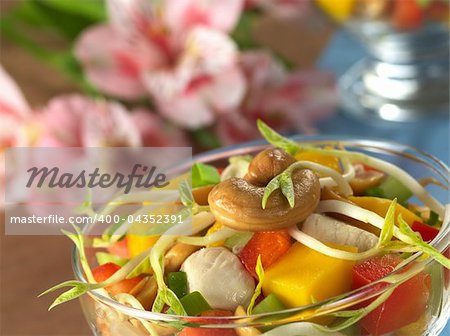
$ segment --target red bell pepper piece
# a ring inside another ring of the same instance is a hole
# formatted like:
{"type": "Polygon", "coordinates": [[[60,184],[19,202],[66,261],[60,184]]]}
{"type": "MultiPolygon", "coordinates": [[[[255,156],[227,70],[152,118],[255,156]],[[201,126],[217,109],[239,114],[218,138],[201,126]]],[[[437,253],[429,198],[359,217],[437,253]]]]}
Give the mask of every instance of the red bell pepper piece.
{"type": "MultiPolygon", "coordinates": [[[[105,288],[108,292],[112,294],[124,293],[128,293],[145,277],[141,276],[137,276],[137,277],[126,279],[106,287],[105,288]]],[[[100,283],[108,279],[121,268],[121,267],[111,262],[104,264],[99,266],[92,270],[93,275],[95,280],[100,283]]]]}
{"type": "Polygon", "coordinates": [[[395,0],[393,6],[394,4],[393,10],[392,23],[395,28],[403,30],[410,30],[418,28],[423,24],[424,18],[424,12],[420,6],[417,0],[395,0]]]}
{"type": "Polygon", "coordinates": [[[124,259],[128,259],[130,258],[130,254],[128,248],[128,241],[127,237],[126,237],[121,240],[112,245],[113,246],[108,247],[108,252],[124,259]]]}
{"type": "Polygon", "coordinates": [[[264,269],[269,267],[279,259],[284,254],[288,251],[292,244],[292,240],[287,230],[280,230],[278,231],[256,232],[242,250],[239,255],[241,261],[248,271],[256,279],[258,279],[255,269],[257,261],[259,255],[261,255],[261,261],[264,269]]]}
{"type": "MultiPolygon", "coordinates": [[[[387,300],[360,321],[361,327],[371,335],[380,335],[391,332],[416,321],[425,313],[431,289],[431,282],[429,274],[422,272],[398,286],[387,300]]],[[[354,266],[353,271],[353,288],[358,288],[377,280],[389,274],[403,259],[396,255],[385,255],[371,258],[360,263],[354,266]]],[[[373,301],[373,298],[363,304],[366,305],[373,301]]],[[[379,284],[382,286],[388,286],[388,284],[379,284]]]]}
{"type": "Polygon", "coordinates": [[[438,234],[439,230],[431,226],[418,221],[414,221],[411,227],[413,231],[418,232],[421,236],[424,241],[430,241],[434,239],[438,234]]]}

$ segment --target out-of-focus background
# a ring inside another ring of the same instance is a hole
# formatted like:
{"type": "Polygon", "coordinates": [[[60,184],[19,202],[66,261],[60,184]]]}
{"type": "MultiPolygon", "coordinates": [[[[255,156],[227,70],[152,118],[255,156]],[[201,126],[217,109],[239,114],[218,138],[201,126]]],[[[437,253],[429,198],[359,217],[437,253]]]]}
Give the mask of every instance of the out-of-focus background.
{"type": "MultiPolygon", "coordinates": [[[[255,0],[235,1],[198,8],[167,9],[168,16],[163,18],[143,0],[125,2],[88,0],[1,0],[0,63],[0,149],[10,146],[192,146],[196,152],[260,138],[254,123],[259,118],[285,134],[336,134],[359,137],[372,137],[402,142],[426,150],[449,164],[448,71],[448,7],[435,0],[418,8],[415,0],[361,1],[255,0]],[[380,43],[380,36],[392,36],[393,40],[387,46],[380,43]],[[85,128],[87,123],[94,123],[95,136],[85,128]],[[150,39],[139,38],[144,32],[150,39]]],[[[73,277],[70,262],[71,244],[66,237],[4,236],[1,214],[1,335],[88,335],[89,331],[77,301],[47,312],[52,297],[36,298],[39,293],[57,283],[73,277]]],[[[174,7],[177,1],[164,1],[174,7]]],[[[0,176],[0,190],[4,182],[0,176]]]]}

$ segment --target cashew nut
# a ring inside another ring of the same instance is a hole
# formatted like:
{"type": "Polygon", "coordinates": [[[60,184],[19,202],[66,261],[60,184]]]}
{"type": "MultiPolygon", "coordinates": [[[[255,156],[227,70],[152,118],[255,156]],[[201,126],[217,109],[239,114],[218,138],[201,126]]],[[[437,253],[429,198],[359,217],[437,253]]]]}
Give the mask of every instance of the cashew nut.
{"type": "Polygon", "coordinates": [[[150,276],[147,280],[144,286],[140,292],[136,295],[135,294],[136,299],[140,302],[145,309],[150,310],[156,297],[157,291],[157,285],[156,280],[154,276],[150,276]]]}
{"type": "Polygon", "coordinates": [[[200,205],[208,205],[208,196],[213,187],[213,185],[207,185],[209,186],[205,186],[192,189],[193,196],[196,203],[200,205]]]}
{"type": "Polygon", "coordinates": [[[267,149],[257,154],[250,164],[246,176],[243,178],[251,184],[258,186],[264,186],[274,177],[282,172],[289,167],[292,163],[296,162],[295,158],[290,155],[284,151],[280,149],[276,148],[270,148],[272,149],[267,149]]]}
{"type": "MultiPolygon", "coordinates": [[[[239,327],[241,328],[236,328],[235,330],[238,335],[239,336],[256,336],[261,335],[261,332],[257,329],[253,327],[239,327]]],[[[242,306],[238,306],[235,311],[235,316],[246,316],[246,313],[243,307],[242,306]]]]}
{"type": "Polygon", "coordinates": [[[201,248],[201,246],[197,246],[180,243],[175,243],[165,255],[164,261],[165,265],[165,270],[168,272],[173,272],[178,271],[185,260],[193,253],[201,248]]]}
{"type": "Polygon", "coordinates": [[[264,192],[264,187],[256,186],[244,179],[234,178],[224,181],[215,186],[209,195],[208,199],[212,213],[214,214],[217,220],[227,226],[237,230],[254,231],[262,231],[275,230],[287,227],[293,225],[302,221],[312,213],[318,204],[320,197],[320,186],[318,178],[313,171],[306,169],[300,169],[292,172],[292,179],[294,188],[295,200],[295,204],[292,209],[280,189],[275,190],[269,198],[265,209],[262,209],[261,203],[264,192]]]}

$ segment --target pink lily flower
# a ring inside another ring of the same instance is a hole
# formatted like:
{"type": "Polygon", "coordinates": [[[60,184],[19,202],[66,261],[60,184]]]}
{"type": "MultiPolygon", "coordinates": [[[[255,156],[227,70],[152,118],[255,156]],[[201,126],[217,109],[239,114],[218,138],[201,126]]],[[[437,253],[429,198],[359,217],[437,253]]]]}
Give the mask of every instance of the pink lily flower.
{"type": "Polygon", "coordinates": [[[231,30],[237,21],[242,10],[243,0],[220,1],[216,0],[172,0],[151,3],[140,0],[110,0],[108,4],[110,23],[90,28],[82,34],[76,44],[75,53],[85,69],[88,80],[103,92],[125,99],[136,99],[148,94],[152,98],[162,115],[177,125],[185,128],[194,129],[211,125],[222,112],[229,111],[239,105],[246,89],[245,80],[237,64],[237,49],[235,44],[226,33],[231,30]]]}
{"type": "Polygon", "coordinates": [[[74,94],[57,97],[53,99],[39,113],[40,137],[36,145],[44,147],[126,147],[149,146],[180,146],[189,144],[183,132],[167,125],[160,117],[145,109],[140,109],[130,113],[124,106],[116,102],[104,101],[105,100],[94,101],[82,95],[74,94]]]}
{"type": "Polygon", "coordinates": [[[220,117],[216,126],[216,131],[221,141],[225,144],[233,144],[261,137],[256,127],[256,120],[261,119],[281,132],[293,131],[305,134],[315,134],[315,123],[328,117],[334,113],[337,103],[337,94],[334,83],[334,77],[329,73],[317,70],[305,71],[296,71],[288,74],[273,58],[268,52],[248,52],[241,55],[241,65],[244,70],[247,79],[248,87],[246,98],[239,108],[220,117]]]}
{"type": "Polygon", "coordinates": [[[25,99],[22,93],[15,82],[3,68],[0,64],[0,117],[1,121],[0,126],[0,153],[7,147],[27,144],[24,134],[23,126],[26,119],[30,117],[31,113],[31,109],[25,99]]]}
{"type": "Polygon", "coordinates": [[[5,168],[5,150],[9,147],[37,146],[44,147],[77,147],[130,146],[189,146],[189,141],[184,132],[170,125],[159,116],[145,109],[138,109],[134,111],[129,111],[122,105],[118,103],[104,100],[95,101],[79,94],[65,95],[54,98],[44,107],[34,111],[29,106],[17,85],[0,65],[0,209],[4,206],[5,168]]]}

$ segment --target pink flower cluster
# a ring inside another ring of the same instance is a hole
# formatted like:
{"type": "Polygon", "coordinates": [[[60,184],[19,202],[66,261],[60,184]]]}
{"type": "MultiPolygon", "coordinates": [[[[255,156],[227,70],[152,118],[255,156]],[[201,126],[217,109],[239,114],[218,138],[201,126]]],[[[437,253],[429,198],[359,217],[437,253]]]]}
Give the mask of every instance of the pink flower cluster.
{"type": "Polygon", "coordinates": [[[213,127],[225,145],[257,137],[255,122],[258,117],[281,130],[287,129],[310,133],[313,123],[332,112],[336,99],[332,77],[321,72],[302,72],[286,73],[268,52],[239,53],[237,46],[229,35],[239,19],[245,6],[281,6],[288,8],[304,6],[305,0],[263,0],[253,1],[235,0],[169,0],[159,1],[137,0],[108,0],[109,22],[87,29],[76,42],[75,53],[84,68],[88,80],[97,88],[106,94],[127,100],[136,100],[149,96],[159,114],[179,127],[192,130],[207,127],[213,127]]]}
{"type": "Polygon", "coordinates": [[[44,107],[33,109],[29,106],[17,85],[0,65],[0,201],[0,210],[4,202],[5,165],[4,156],[6,148],[16,146],[66,147],[141,146],[188,146],[189,144],[184,132],[172,126],[156,114],[144,109],[128,110],[120,103],[101,100],[96,101],[78,94],[66,95],[54,98],[44,107]]]}
{"type": "Polygon", "coordinates": [[[124,99],[136,99],[149,95],[162,115],[177,125],[184,128],[193,129],[211,125],[218,114],[223,113],[237,106],[243,98],[246,89],[245,80],[237,64],[238,51],[235,44],[228,34],[235,25],[241,13],[243,0],[207,0],[203,1],[183,0],[150,1],[142,0],[109,0],[108,4],[109,22],[90,28],[81,35],[75,47],[75,54],[84,67],[88,78],[94,86],[106,93],[124,99]]]}

